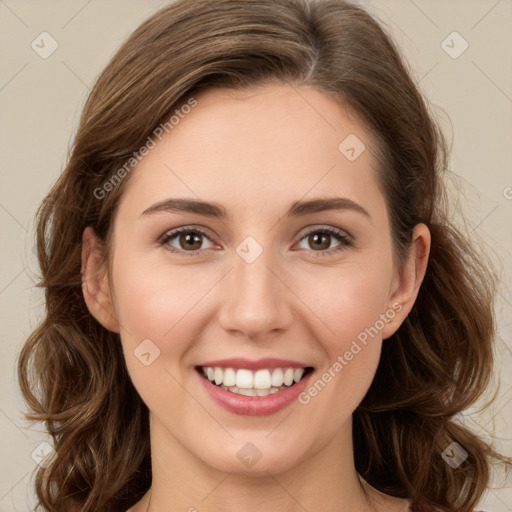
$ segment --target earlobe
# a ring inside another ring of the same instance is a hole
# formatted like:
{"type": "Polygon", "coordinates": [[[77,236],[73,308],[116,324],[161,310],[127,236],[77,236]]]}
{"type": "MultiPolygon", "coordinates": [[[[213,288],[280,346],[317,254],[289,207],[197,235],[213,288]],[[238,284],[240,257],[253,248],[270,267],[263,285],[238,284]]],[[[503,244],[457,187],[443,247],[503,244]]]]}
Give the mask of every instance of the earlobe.
{"type": "Polygon", "coordinates": [[[82,290],[85,302],[90,312],[102,326],[113,332],[119,333],[119,326],[116,316],[108,280],[108,274],[104,264],[103,252],[97,236],[92,227],[88,226],[84,231],[82,238],[82,263],[81,267],[82,283],[82,290]]]}
{"type": "Polygon", "coordinates": [[[398,278],[398,283],[389,300],[389,308],[392,308],[396,313],[382,331],[382,336],[384,340],[396,332],[411,310],[416,300],[421,285],[425,276],[427,268],[431,242],[430,232],[428,228],[425,224],[419,224],[413,229],[412,240],[408,257],[404,268],[400,270],[398,278]]]}

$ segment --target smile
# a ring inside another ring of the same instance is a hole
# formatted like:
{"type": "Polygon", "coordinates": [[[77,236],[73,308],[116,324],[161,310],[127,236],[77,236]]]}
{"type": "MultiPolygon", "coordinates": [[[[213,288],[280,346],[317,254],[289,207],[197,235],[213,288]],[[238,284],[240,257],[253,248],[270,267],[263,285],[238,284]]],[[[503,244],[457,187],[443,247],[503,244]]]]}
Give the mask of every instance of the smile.
{"type": "Polygon", "coordinates": [[[276,413],[291,405],[306,388],[314,373],[314,368],[298,361],[274,358],[266,358],[255,360],[240,358],[231,358],[205,362],[195,367],[200,383],[210,401],[214,404],[233,414],[248,416],[262,416],[276,413]]]}
{"type": "Polygon", "coordinates": [[[314,369],[311,367],[299,367],[295,368],[291,367],[276,368],[270,369],[260,369],[256,371],[244,368],[227,368],[207,366],[198,367],[204,377],[217,386],[232,393],[247,396],[266,396],[289,388],[301,381],[304,376],[310,373],[314,369]]]}

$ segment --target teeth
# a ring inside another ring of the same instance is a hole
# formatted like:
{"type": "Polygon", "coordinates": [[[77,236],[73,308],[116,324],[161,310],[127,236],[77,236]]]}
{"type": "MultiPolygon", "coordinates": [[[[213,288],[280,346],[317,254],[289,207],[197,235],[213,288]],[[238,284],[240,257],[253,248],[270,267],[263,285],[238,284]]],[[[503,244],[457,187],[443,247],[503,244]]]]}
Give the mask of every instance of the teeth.
{"type": "MultiPolygon", "coordinates": [[[[240,390],[240,388],[249,389],[253,388],[253,375],[251,371],[246,369],[239,369],[236,373],[236,385],[240,390]]],[[[223,371],[217,367],[216,370],[223,371]]]]}
{"type": "Polygon", "coordinates": [[[281,368],[277,368],[273,371],[271,381],[272,386],[277,387],[282,385],[284,381],[283,376],[283,372],[281,368]]]}
{"type": "Polygon", "coordinates": [[[271,378],[270,371],[266,369],[262,370],[259,370],[255,373],[254,378],[254,388],[261,390],[269,389],[271,386],[271,378]]]}
{"type": "Polygon", "coordinates": [[[235,386],[236,384],[236,375],[235,371],[231,368],[228,368],[224,370],[224,374],[223,383],[225,386],[235,386]]]}
{"type": "Polygon", "coordinates": [[[301,379],[305,371],[305,369],[303,368],[296,368],[294,372],[294,380],[295,382],[299,382],[301,379]]]}
{"type": "Polygon", "coordinates": [[[265,396],[290,386],[300,381],[304,374],[305,368],[288,368],[262,369],[255,372],[247,369],[239,369],[214,367],[202,367],[203,373],[210,381],[227,390],[248,396],[265,396]]]}
{"type": "Polygon", "coordinates": [[[249,389],[243,389],[239,388],[238,390],[238,394],[244,395],[247,396],[256,396],[256,390],[251,388],[249,389]]]}
{"type": "Polygon", "coordinates": [[[281,386],[278,388],[272,387],[269,389],[240,389],[235,386],[227,387],[223,384],[221,384],[220,387],[225,390],[237,394],[241,394],[247,396],[265,396],[276,393],[284,389],[287,389],[287,386],[281,386]]]}
{"type": "Polygon", "coordinates": [[[290,386],[294,381],[294,369],[292,368],[287,368],[284,374],[284,384],[288,386],[290,386]]]}

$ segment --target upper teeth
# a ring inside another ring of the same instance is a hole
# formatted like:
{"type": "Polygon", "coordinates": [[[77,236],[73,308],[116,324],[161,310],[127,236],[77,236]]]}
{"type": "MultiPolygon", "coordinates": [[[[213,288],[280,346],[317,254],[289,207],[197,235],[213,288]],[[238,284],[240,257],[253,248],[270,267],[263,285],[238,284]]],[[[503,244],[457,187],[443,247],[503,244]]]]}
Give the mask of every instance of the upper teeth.
{"type": "Polygon", "coordinates": [[[211,382],[228,387],[233,386],[244,389],[269,389],[273,387],[277,388],[283,385],[290,386],[295,382],[299,382],[305,372],[305,368],[289,368],[261,369],[254,372],[247,369],[239,369],[236,371],[232,368],[208,367],[203,367],[203,372],[211,382]]]}

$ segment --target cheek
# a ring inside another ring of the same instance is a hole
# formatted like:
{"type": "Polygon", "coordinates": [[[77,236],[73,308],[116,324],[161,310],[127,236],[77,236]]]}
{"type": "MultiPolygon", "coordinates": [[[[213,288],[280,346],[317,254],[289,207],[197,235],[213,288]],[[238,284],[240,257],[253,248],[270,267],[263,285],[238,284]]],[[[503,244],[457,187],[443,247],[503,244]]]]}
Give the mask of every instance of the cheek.
{"type": "MultiPolygon", "coordinates": [[[[151,410],[156,411],[171,404],[181,410],[191,405],[178,382],[185,382],[184,368],[179,366],[194,340],[198,338],[199,322],[193,322],[201,305],[197,303],[213,284],[208,285],[208,276],[192,279],[190,274],[179,269],[164,268],[156,266],[141,265],[141,260],[120,257],[118,264],[114,266],[113,279],[115,294],[115,309],[121,328],[121,338],[127,368],[131,379],[139,394],[151,410]]],[[[211,276],[210,281],[214,281],[215,276],[211,276]]]]}
{"type": "Polygon", "coordinates": [[[142,265],[136,262],[132,265],[127,261],[114,270],[114,278],[116,297],[116,311],[119,321],[126,332],[131,336],[152,336],[159,340],[163,339],[181,322],[187,322],[187,315],[207,293],[214,285],[218,278],[210,273],[203,275],[198,271],[154,265],[142,265]]]}
{"type": "Polygon", "coordinates": [[[306,392],[304,403],[318,394],[325,388],[329,388],[320,399],[325,405],[337,403],[336,408],[331,410],[331,414],[339,417],[340,421],[352,412],[362,400],[372,381],[379,362],[382,344],[381,330],[384,326],[389,287],[389,272],[384,261],[378,266],[364,265],[364,270],[350,269],[340,269],[328,279],[309,279],[303,282],[301,295],[310,299],[311,308],[317,315],[321,321],[316,323],[318,327],[313,335],[320,343],[324,356],[320,364],[318,377],[320,381],[306,392]]]}
{"type": "Polygon", "coordinates": [[[322,319],[329,328],[321,327],[315,333],[324,355],[317,368],[316,377],[299,397],[299,403],[311,410],[314,419],[307,419],[316,424],[316,428],[324,430],[327,437],[334,435],[338,428],[348,420],[365,396],[374,378],[380,359],[382,344],[382,337],[377,324],[381,311],[382,301],[373,286],[363,287],[360,280],[358,286],[351,287],[346,281],[344,289],[333,289],[329,301],[325,301],[325,307],[322,319]]]}
{"type": "Polygon", "coordinates": [[[322,320],[326,327],[325,332],[329,334],[328,338],[335,341],[328,343],[342,349],[353,340],[358,338],[363,339],[365,333],[370,329],[373,333],[376,327],[380,332],[383,326],[379,319],[384,312],[387,304],[389,285],[389,276],[385,269],[375,269],[371,270],[367,267],[365,271],[353,269],[340,271],[337,275],[332,275],[322,280],[310,279],[303,284],[303,295],[313,305],[311,309],[318,313],[318,317],[322,320]]]}

